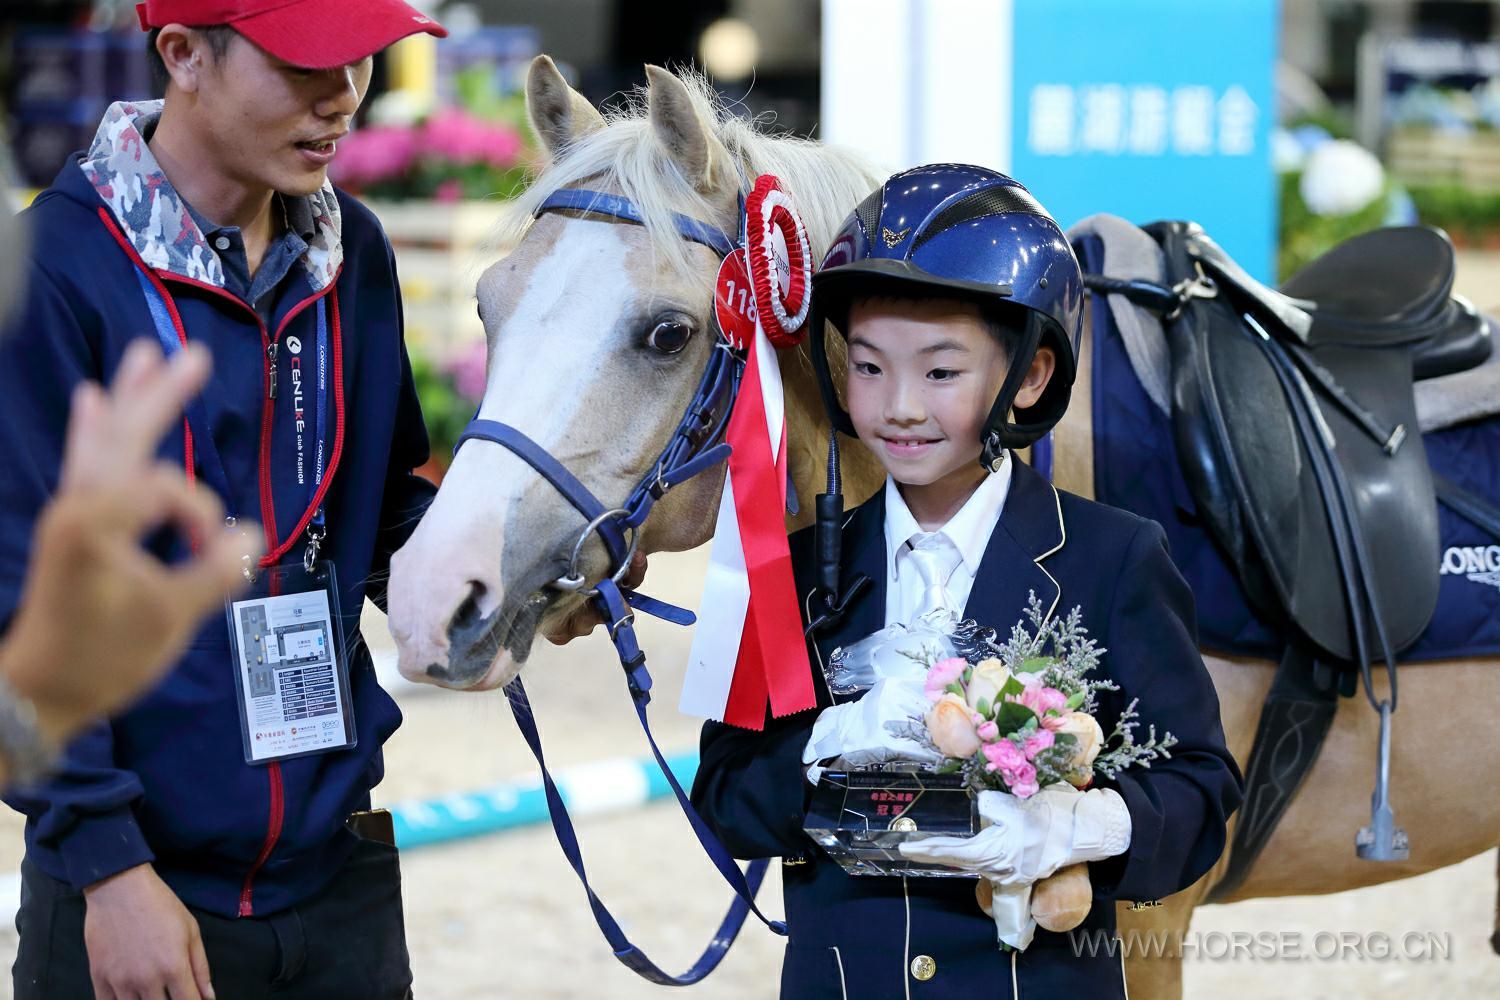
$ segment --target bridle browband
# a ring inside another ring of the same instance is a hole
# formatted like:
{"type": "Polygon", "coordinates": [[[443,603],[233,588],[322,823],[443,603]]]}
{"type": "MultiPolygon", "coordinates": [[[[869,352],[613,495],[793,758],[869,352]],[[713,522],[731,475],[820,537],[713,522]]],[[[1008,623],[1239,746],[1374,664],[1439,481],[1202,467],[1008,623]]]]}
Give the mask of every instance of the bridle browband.
{"type": "MultiPolygon", "coordinates": [[[[654,506],[669,490],[727,459],[731,448],[723,439],[745,367],[746,352],[730,347],[716,332],[716,340],[694,396],[654,466],[619,506],[606,505],[560,462],[517,427],[477,417],[466,426],[454,451],[471,439],[488,441],[509,450],[543,477],[586,520],[564,574],[550,584],[555,589],[583,594],[600,611],[625,673],[637,716],[656,760],[703,848],[737,896],[706,950],[686,973],[676,977],[662,970],[626,938],[619,925],[589,885],[577,839],[564,802],[547,769],[533,715],[519,676],[505,689],[519,728],[541,769],[551,818],[560,846],[583,884],[598,925],[621,962],[653,983],[676,986],[692,985],[707,976],[722,960],[751,911],[779,935],[787,933],[783,922],[766,919],[753,902],[769,862],[753,861],[743,873],[697,813],[658,748],[646,716],[652,682],[634,630],[634,609],[685,625],[693,622],[692,613],[620,587],[639,542],[640,531],[654,506]],[[605,577],[590,587],[578,565],[587,541],[597,533],[608,554],[610,567],[605,577]]],[[[586,217],[646,225],[637,205],[622,195],[569,187],[551,193],[535,213],[570,212],[586,217]]],[[[716,226],[674,212],[673,226],[682,238],[711,248],[722,258],[734,252],[741,242],[716,226]]]]}
{"type": "MultiPolygon", "coordinates": [[[[605,219],[614,219],[645,226],[646,222],[636,205],[626,196],[611,193],[577,188],[562,188],[549,195],[536,210],[535,216],[554,211],[575,211],[582,215],[605,219]]],[[[732,236],[717,226],[674,212],[672,216],[675,229],[684,239],[709,247],[721,257],[726,257],[739,246],[739,233],[732,236]]]]}

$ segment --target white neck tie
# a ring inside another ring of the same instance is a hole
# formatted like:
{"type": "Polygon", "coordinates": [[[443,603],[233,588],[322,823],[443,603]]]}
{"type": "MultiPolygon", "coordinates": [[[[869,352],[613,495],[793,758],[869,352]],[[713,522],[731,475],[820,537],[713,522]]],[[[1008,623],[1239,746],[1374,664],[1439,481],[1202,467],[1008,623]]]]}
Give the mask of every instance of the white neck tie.
{"type": "Polygon", "coordinates": [[[911,617],[913,621],[940,608],[956,614],[961,610],[955,607],[947,590],[948,580],[962,560],[961,554],[949,537],[941,532],[914,535],[910,541],[910,561],[921,579],[924,589],[919,605],[911,617]]]}

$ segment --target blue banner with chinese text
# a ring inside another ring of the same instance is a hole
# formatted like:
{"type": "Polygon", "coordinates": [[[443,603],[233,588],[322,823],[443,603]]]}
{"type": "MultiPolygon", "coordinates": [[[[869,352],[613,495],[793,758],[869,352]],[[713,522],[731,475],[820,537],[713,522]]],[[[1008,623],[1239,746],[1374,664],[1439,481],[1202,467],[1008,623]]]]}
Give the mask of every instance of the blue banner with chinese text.
{"type": "Polygon", "coordinates": [[[1111,212],[1139,224],[1166,218],[1196,220],[1254,275],[1266,281],[1274,276],[1277,192],[1268,140],[1275,116],[1274,77],[1279,21],[1277,0],[1133,0],[1107,3],[1096,0],[1023,0],[1014,6],[1014,42],[1012,171],[1066,227],[1095,212],[1111,212]]]}

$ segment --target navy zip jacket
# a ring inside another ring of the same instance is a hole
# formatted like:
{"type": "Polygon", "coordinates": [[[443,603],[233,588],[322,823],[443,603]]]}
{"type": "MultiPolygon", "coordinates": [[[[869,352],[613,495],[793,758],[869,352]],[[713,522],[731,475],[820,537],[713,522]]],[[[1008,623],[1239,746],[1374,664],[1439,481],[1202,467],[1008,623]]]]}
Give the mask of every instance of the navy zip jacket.
{"type": "MultiPolygon", "coordinates": [[[[148,861],[184,902],[224,916],[273,914],[316,893],[334,877],[355,843],[343,819],[363,807],[382,775],[381,745],[400,724],[400,711],[378,684],[358,626],[365,596],[384,606],[388,556],[404,542],[432,496],[432,486],[410,473],[427,458],[427,440],[402,339],[402,319],[392,250],[374,216],[330,185],[308,199],[317,228],[309,248],[277,288],[269,324],[225,287],[223,266],[152,157],[142,137],[157,106],[120,104],[111,108],[90,151],[70,161],[27,213],[34,236],[27,303],[0,341],[0,446],[9,466],[0,488],[0,622],[9,621],[19,599],[35,518],[56,485],[71,391],[81,379],[109,380],[130,341],[159,338],[140,279],[149,275],[179,319],[174,332],[210,347],[215,368],[202,400],[228,484],[227,512],[263,524],[268,551],[284,564],[302,558],[312,500],[312,448],[325,441],[326,558],[335,564],[348,651],[357,744],[354,748],[252,767],[244,761],[226,620],[212,615],[165,681],[119,717],[86,731],[68,749],[57,778],[7,799],[27,816],[27,856],[44,871],[79,888],[148,861]],[[316,341],[320,302],[327,320],[330,348],[326,428],[316,427],[316,341]]],[[[163,444],[162,457],[183,464],[190,436],[182,425],[163,444]]],[[[196,447],[190,464],[197,489],[217,488],[196,447]]],[[[165,557],[183,541],[153,540],[165,557]]]]}
{"type": "MultiPolygon", "coordinates": [[[[1192,595],[1169,557],[1157,523],[1059,491],[1012,454],[1014,477],[1000,518],[989,539],[964,615],[1006,633],[1024,614],[1030,593],[1062,615],[1079,605],[1090,634],[1106,651],[1098,671],[1118,683],[1121,690],[1100,692],[1099,721],[1107,734],[1130,699],[1139,697],[1140,722],[1178,737],[1170,759],[1122,771],[1114,780],[1095,779],[1121,794],[1133,820],[1131,842],[1125,854],[1089,865],[1095,903],[1082,925],[1070,936],[1039,929],[1027,951],[1001,954],[992,920],[979,909],[969,879],[848,876],[801,829],[811,790],[800,759],[818,713],[814,710],[769,721],[764,733],[706,723],[692,799],[703,817],[736,857],[781,857],[789,938],[782,974],[782,1000],[822,998],[1053,997],[1124,998],[1121,958],[1104,946],[1115,930],[1115,901],[1153,901],[1186,888],[1210,869],[1224,848],[1227,821],[1242,799],[1243,781],[1224,743],[1217,696],[1197,649],[1192,595]]],[[[887,562],[883,489],[853,512],[843,531],[841,588],[862,574],[872,581],[839,622],[816,634],[810,648],[820,709],[834,702],[819,667],[836,648],[860,639],[885,625],[887,562]]],[[[816,581],[814,531],[792,535],[792,555],[799,597],[805,606],[816,581]]]]}

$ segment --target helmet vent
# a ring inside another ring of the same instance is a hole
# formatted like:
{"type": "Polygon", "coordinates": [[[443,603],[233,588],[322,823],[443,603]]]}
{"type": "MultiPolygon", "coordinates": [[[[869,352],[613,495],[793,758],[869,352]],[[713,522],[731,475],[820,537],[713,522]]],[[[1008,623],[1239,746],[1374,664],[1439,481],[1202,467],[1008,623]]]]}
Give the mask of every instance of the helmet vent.
{"type": "Polygon", "coordinates": [[[884,186],[870,193],[858,206],[855,211],[860,223],[864,230],[866,241],[873,241],[879,233],[878,226],[883,204],[884,186]]]}
{"type": "Polygon", "coordinates": [[[1023,188],[1012,183],[987,187],[959,200],[941,211],[915,240],[910,248],[913,253],[931,239],[957,226],[980,218],[1007,213],[1024,213],[1046,215],[1045,209],[1023,188]]]}

